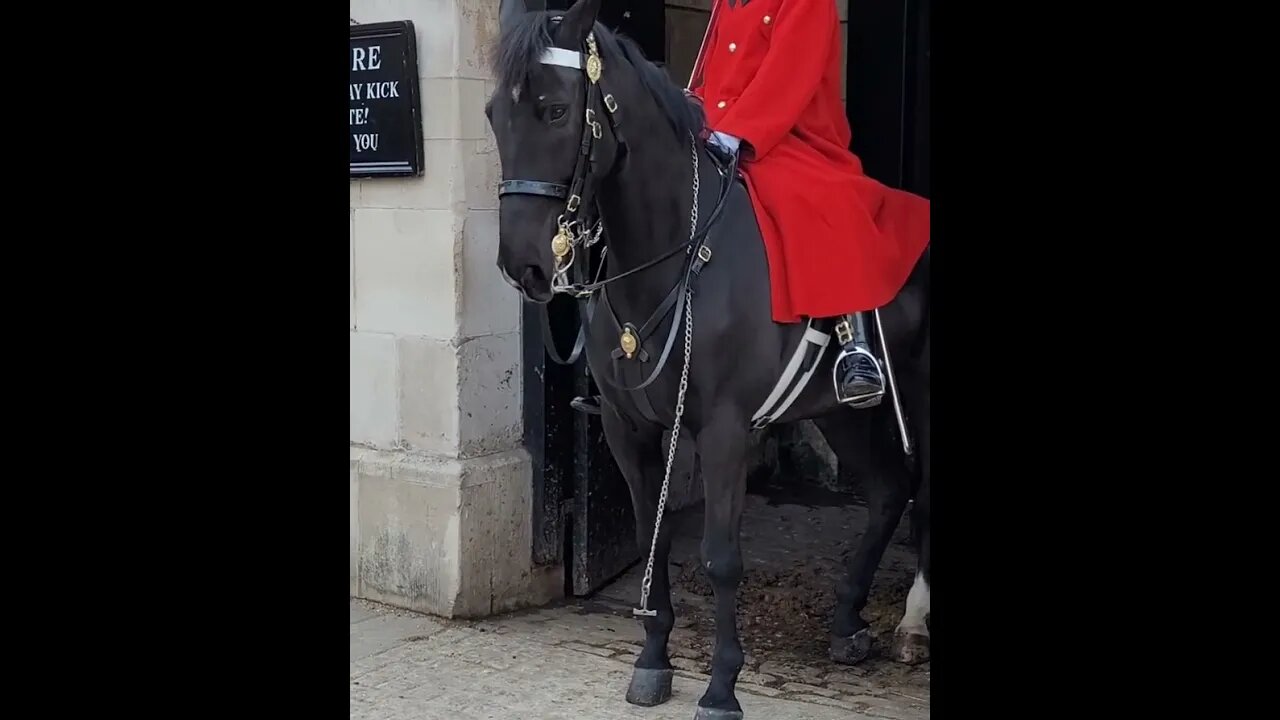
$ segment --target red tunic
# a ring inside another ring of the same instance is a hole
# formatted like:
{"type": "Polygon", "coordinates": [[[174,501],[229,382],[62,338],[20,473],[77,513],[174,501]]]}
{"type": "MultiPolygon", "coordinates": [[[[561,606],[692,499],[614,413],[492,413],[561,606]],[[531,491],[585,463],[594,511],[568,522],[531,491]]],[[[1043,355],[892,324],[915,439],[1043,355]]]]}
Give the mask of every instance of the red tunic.
{"type": "Polygon", "coordinates": [[[770,268],[774,321],[795,323],[805,316],[828,317],[885,306],[900,291],[929,241],[929,200],[888,187],[864,175],[860,161],[849,149],[850,129],[841,97],[842,72],[841,31],[834,0],[734,0],[716,0],[704,47],[696,65],[693,92],[704,102],[709,128],[741,138],[755,151],[742,157],[742,166],[762,231],[770,268]]]}

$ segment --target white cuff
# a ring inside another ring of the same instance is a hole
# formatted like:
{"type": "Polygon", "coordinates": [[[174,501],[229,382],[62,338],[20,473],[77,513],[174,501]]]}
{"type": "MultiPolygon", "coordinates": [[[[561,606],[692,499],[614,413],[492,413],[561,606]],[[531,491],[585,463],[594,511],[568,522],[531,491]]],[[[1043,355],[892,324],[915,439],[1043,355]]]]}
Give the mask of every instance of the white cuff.
{"type": "Polygon", "coordinates": [[[736,137],[722,132],[714,131],[711,136],[711,141],[724,148],[732,153],[736,153],[740,144],[740,140],[736,137]]]}

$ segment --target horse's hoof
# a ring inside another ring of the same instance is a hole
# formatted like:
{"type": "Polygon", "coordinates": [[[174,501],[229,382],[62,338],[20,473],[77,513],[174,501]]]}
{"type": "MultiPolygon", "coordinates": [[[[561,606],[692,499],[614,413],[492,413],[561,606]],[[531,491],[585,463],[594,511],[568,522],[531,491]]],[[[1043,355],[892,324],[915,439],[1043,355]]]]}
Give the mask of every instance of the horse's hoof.
{"type": "Polygon", "coordinates": [[[869,628],[863,628],[850,637],[832,637],[830,644],[830,658],[837,663],[848,664],[856,664],[867,658],[870,652],[872,641],[871,633],[869,628]]]}
{"type": "Polygon", "coordinates": [[[744,716],[742,710],[727,710],[698,706],[693,720],[743,720],[744,716]]]}
{"type": "Polygon", "coordinates": [[[663,669],[635,668],[625,698],[627,702],[636,705],[648,707],[664,703],[671,697],[674,669],[663,669]]]}
{"type": "Polygon", "coordinates": [[[930,641],[927,635],[913,633],[909,634],[901,633],[896,633],[892,645],[891,656],[896,662],[913,665],[927,661],[930,656],[930,641]]]}

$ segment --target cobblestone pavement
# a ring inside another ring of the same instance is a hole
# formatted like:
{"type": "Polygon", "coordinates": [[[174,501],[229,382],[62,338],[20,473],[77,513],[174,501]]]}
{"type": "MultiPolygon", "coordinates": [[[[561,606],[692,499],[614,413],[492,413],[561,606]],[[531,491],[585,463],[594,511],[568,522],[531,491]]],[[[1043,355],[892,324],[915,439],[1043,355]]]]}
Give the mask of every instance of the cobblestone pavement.
{"type": "MultiPolygon", "coordinates": [[[[689,720],[707,681],[705,664],[677,656],[673,698],[660,707],[634,707],[623,700],[642,633],[636,621],[571,605],[473,622],[451,622],[355,600],[351,604],[351,661],[350,718],[385,720],[582,719],[689,720]]],[[[928,718],[928,710],[870,685],[856,672],[791,678],[785,668],[761,667],[741,678],[738,697],[749,720],[852,720],[928,718]],[[773,670],[778,675],[765,679],[763,670],[773,670]]]]}

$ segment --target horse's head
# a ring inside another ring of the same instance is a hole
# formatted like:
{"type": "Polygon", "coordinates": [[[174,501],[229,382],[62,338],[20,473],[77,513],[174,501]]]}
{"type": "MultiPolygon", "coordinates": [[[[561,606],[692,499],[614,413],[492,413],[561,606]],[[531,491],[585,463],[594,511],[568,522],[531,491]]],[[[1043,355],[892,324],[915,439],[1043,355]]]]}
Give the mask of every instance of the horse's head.
{"type": "Polygon", "coordinates": [[[524,0],[502,0],[500,37],[495,55],[497,86],[485,109],[497,144],[503,175],[500,197],[500,231],[498,265],[507,280],[528,299],[543,304],[553,297],[552,281],[557,268],[571,264],[573,247],[563,245],[587,229],[578,223],[594,206],[592,199],[601,178],[609,172],[617,155],[617,142],[606,121],[606,105],[615,102],[598,84],[598,46],[592,32],[602,0],[580,0],[561,17],[546,11],[529,12],[524,0]]]}

